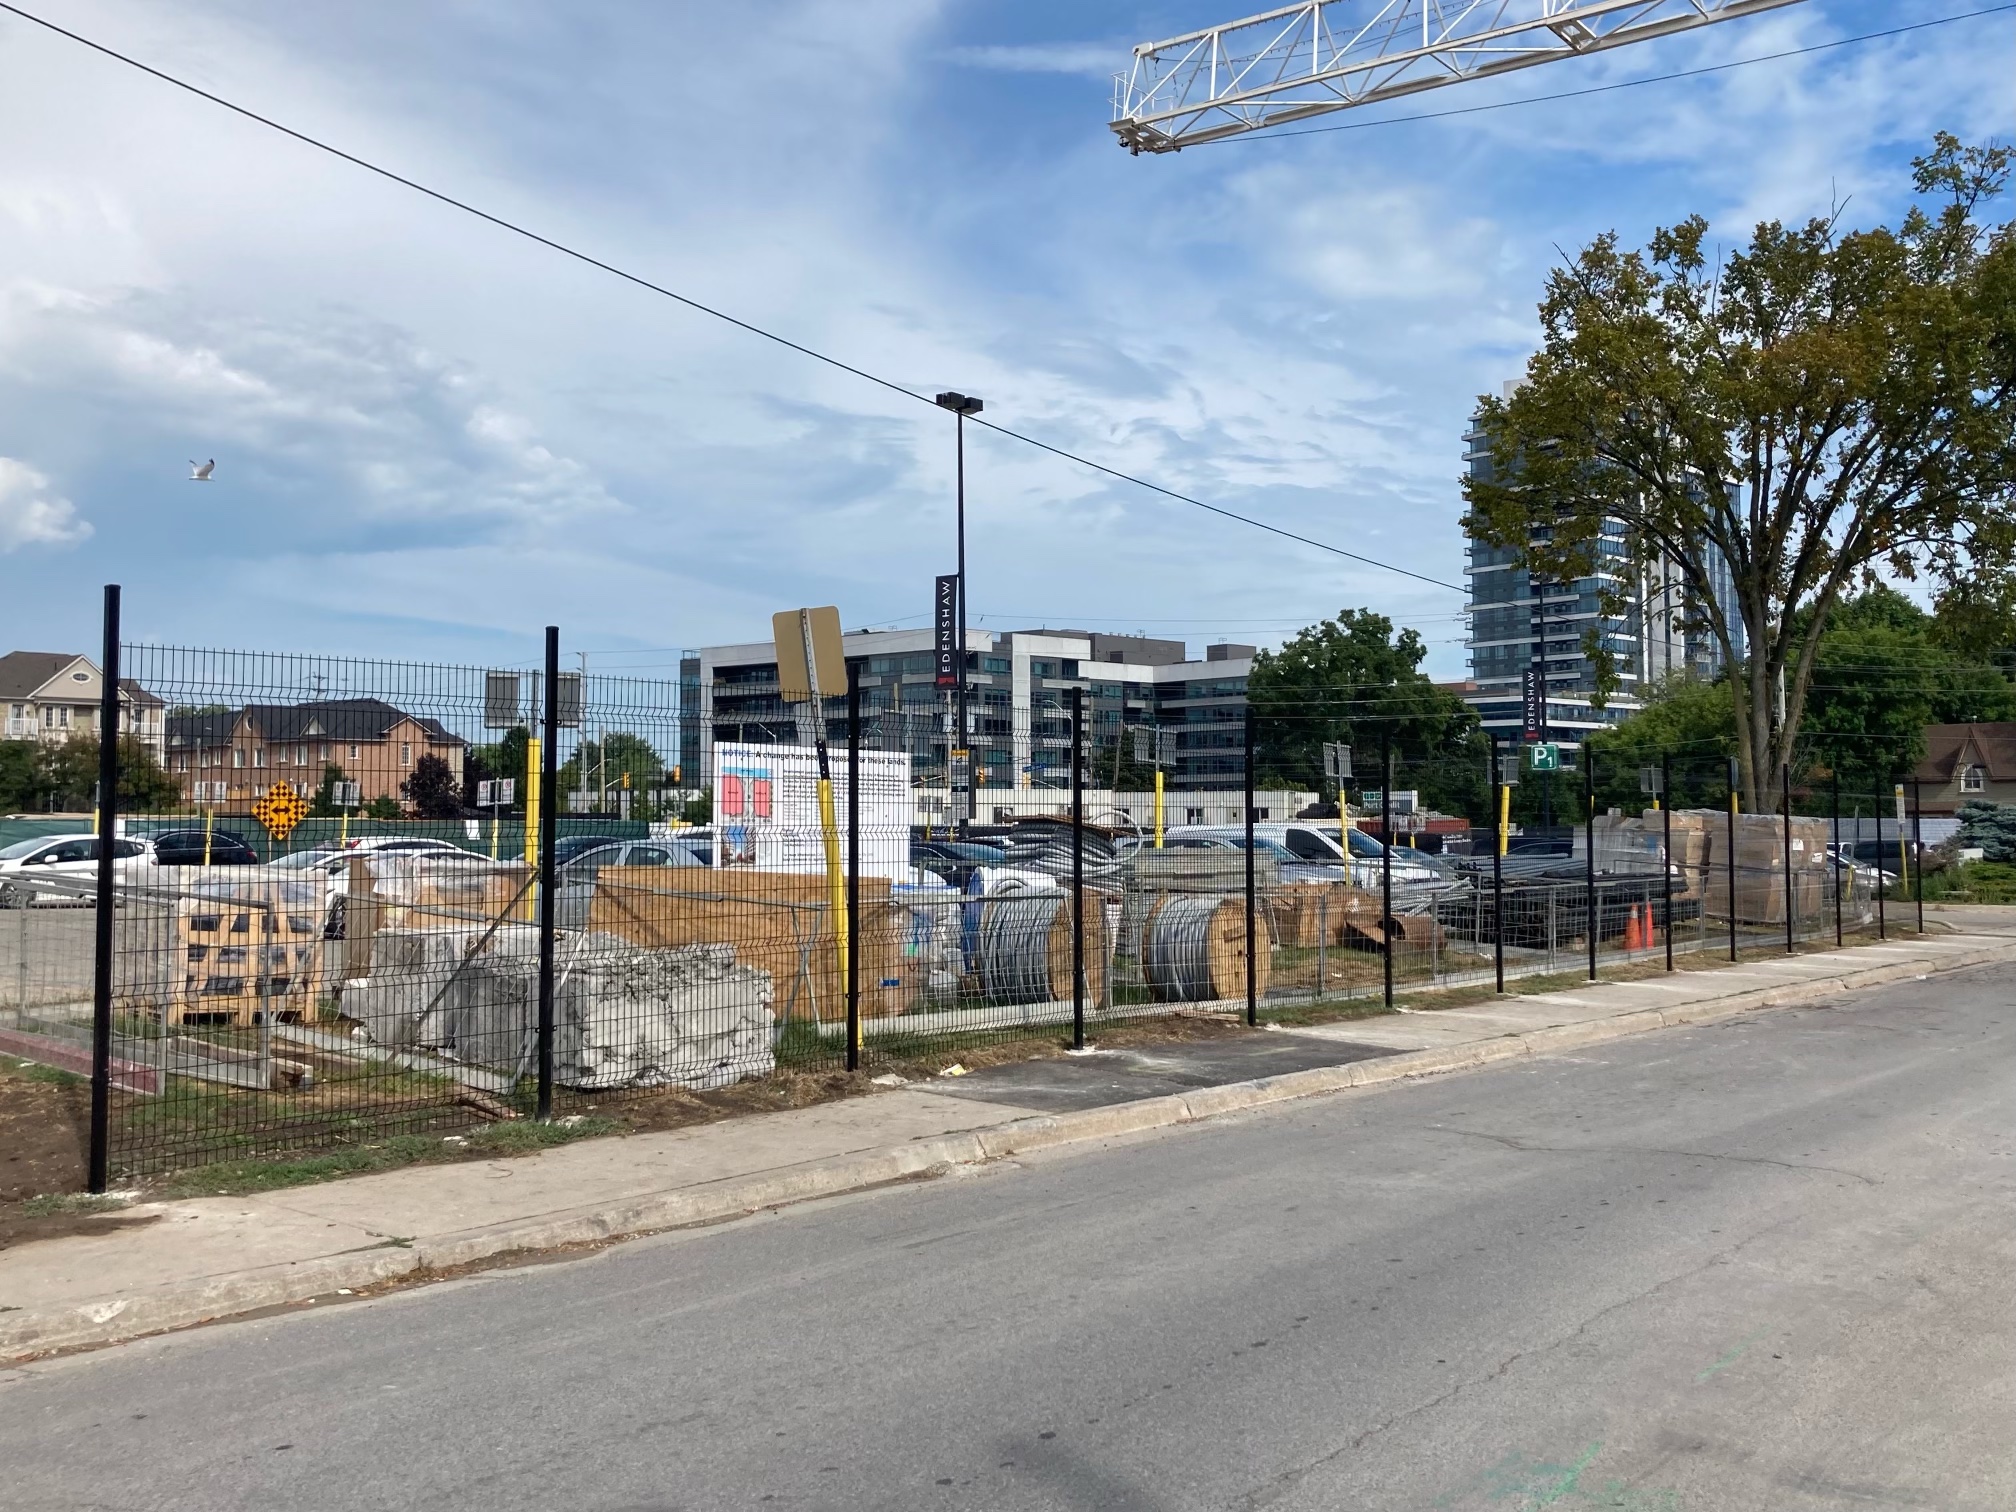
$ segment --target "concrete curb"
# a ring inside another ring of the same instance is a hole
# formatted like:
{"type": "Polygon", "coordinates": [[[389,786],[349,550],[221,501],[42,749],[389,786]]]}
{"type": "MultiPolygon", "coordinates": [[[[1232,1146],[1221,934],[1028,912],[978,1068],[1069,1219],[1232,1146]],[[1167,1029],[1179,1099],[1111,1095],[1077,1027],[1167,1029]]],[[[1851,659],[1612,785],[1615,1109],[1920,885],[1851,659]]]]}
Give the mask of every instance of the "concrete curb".
{"type": "Polygon", "coordinates": [[[395,1245],[219,1275],[173,1289],[64,1307],[0,1314],[0,1361],[124,1340],[505,1256],[615,1240],[715,1222],[925,1175],[941,1169],[1162,1129],[1305,1098],[1581,1048],[1666,1028],[1712,1024],[1764,1009],[1799,1005],[1842,993],[2016,958],[2016,940],[1935,962],[1899,962],[1667,1008],[1647,1008],[1604,1019],[1557,1026],[1058,1115],[1024,1118],[1011,1123],[638,1196],[622,1201],[395,1245]]]}

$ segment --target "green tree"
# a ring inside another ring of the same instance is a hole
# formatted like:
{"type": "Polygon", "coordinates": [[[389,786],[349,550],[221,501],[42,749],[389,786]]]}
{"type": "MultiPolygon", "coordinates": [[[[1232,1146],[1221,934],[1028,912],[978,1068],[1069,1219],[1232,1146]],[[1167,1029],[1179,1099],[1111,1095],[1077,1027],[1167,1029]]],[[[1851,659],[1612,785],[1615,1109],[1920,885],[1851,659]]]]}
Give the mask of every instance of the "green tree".
{"type": "MultiPolygon", "coordinates": [[[[1734,713],[1726,684],[1679,676],[1649,691],[1643,708],[1619,725],[1593,733],[1587,742],[1595,758],[1596,799],[1599,810],[1614,806],[1630,814],[1650,805],[1651,800],[1640,788],[1641,769],[1669,763],[1673,807],[1721,807],[1727,802],[1726,762],[1736,751],[1734,713]]],[[[1560,785],[1574,790],[1575,813],[1580,817],[1581,778],[1576,775],[1560,785]]]]}
{"type": "MultiPolygon", "coordinates": [[[[1623,252],[1614,233],[1599,238],[1550,276],[1540,311],[1544,341],[1513,396],[1480,401],[1494,468],[1465,483],[1470,529],[1487,542],[1521,548],[1533,573],[1567,579],[1588,576],[1601,556],[1627,586],[1657,557],[1678,566],[1688,617],[1715,637],[1736,673],[1728,683],[1747,803],[1772,795],[1771,773],[1794,755],[1828,621],[1841,599],[1881,575],[1928,580],[1977,626],[2016,602],[2016,521],[2007,501],[2016,477],[2016,232],[1976,218],[2009,177],[2009,150],[1969,147],[1945,133],[1913,167],[1920,200],[1897,227],[1845,232],[1837,215],[1795,227],[1763,222],[1739,252],[1717,256],[1701,216],[1655,233],[1647,250],[1623,252]],[[1734,605],[1718,603],[1712,587],[1718,557],[1734,577],[1734,605]],[[1739,628],[1747,636],[1748,660],[1735,656],[1739,628]]],[[[1604,595],[1607,615],[1628,612],[1632,593],[1625,586],[1604,595]]]]}
{"type": "Polygon", "coordinates": [[[1448,813],[1482,815],[1488,803],[1488,744],[1469,705],[1437,686],[1419,669],[1427,649],[1416,631],[1404,628],[1396,636],[1391,620],[1369,610],[1347,610],[1290,638],[1279,650],[1258,653],[1248,683],[1248,699],[1254,709],[1257,783],[1311,789],[1328,796],[1321,746],[1332,741],[1352,746],[1355,788],[1378,788],[1381,734],[1390,732],[1398,789],[1418,789],[1424,803],[1448,813]]]}
{"type": "MultiPolygon", "coordinates": [[[[1934,619],[1901,594],[1880,584],[1838,604],[1820,638],[1801,744],[1792,765],[1795,802],[1817,811],[1825,802],[1818,790],[1838,773],[1844,793],[1865,800],[1873,793],[1884,794],[1923,757],[1926,724],[2016,719],[2016,690],[1995,667],[1955,652],[1935,638],[1934,619]]],[[[1649,694],[1644,708],[1619,726],[1593,735],[1599,804],[1633,809],[1644,801],[1638,787],[1638,770],[1670,756],[1676,806],[1722,805],[1726,796],[1725,760],[1737,752],[1734,710],[1725,684],[1677,678],[1649,694]]]]}
{"type": "Polygon", "coordinates": [[[335,803],[335,785],[346,777],[343,768],[337,763],[326,763],[316,790],[309,801],[309,814],[315,817],[337,817],[343,812],[335,803]]]}
{"type": "Polygon", "coordinates": [[[25,740],[0,741],[0,813],[30,812],[42,806],[36,801],[40,790],[36,778],[37,743],[25,740]]]}
{"type": "Polygon", "coordinates": [[[450,819],[462,817],[462,807],[460,786],[449,763],[439,755],[427,754],[419,758],[410,777],[402,785],[402,792],[420,819],[450,819]]]}
{"type": "Polygon", "coordinates": [[[473,781],[496,779],[510,779],[516,783],[514,802],[504,812],[522,816],[527,796],[527,762],[530,745],[530,733],[527,727],[520,725],[507,730],[497,742],[472,748],[465,760],[465,804],[474,808],[473,781]]]}
{"type": "Polygon", "coordinates": [[[1878,586],[1839,605],[1820,641],[1801,750],[1817,775],[1838,772],[1844,790],[1859,794],[1873,790],[1885,794],[1922,759],[1927,724],[2016,719],[2016,691],[1996,667],[1950,648],[1936,636],[1934,619],[1893,589],[1878,586]]]}
{"type": "Polygon", "coordinates": [[[362,817],[380,821],[397,820],[403,817],[403,810],[398,800],[386,795],[381,795],[372,799],[362,807],[362,817]]]}
{"type": "MultiPolygon", "coordinates": [[[[560,794],[572,793],[582,789],[582,772],[586,772],[586,788],[598,802],[602,795],[623,788],[625,776],[638,804],[648,789],[664,785],[665,765],[647,739],[628,732],[608,732],[599,740],[584,740],[574,755],[555,772],[560,794]]],[[[616,800],[611,796],[608,801],[612,807],[616,800]]]]}

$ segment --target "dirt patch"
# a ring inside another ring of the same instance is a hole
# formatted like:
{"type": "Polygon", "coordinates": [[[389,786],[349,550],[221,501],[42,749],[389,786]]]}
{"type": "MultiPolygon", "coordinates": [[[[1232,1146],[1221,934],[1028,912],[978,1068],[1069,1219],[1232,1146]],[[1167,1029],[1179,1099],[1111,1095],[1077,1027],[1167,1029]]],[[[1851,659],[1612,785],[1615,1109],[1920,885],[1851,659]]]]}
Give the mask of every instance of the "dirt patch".
{"type": "Polygon", "coordinates": [[[86,1182],[89,1126],[89,1086],[84,1080],[0,1056],[0,1208],[39,1195],[81,1192],[86,1182]]]}
{"type": "Polygon", "coordinates": [[[0,1251],[27,1242],[84,1233],[97,1233],[153,1221],[152,1217],[110,1216],[90,1202],[72,1203],[67,1198],[83,1191],[87,1176],[89,1089],[84,1080],[10,1058],[0,1058],[0,1251]]]}

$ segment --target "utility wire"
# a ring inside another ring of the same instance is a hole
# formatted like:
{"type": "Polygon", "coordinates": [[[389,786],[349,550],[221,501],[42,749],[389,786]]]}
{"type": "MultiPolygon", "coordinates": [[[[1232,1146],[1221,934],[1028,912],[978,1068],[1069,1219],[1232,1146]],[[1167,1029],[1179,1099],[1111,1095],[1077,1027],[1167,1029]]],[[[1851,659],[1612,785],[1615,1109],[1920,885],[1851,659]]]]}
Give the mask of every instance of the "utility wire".
{"type": "Polygon", "coordinates": [[[1231,143],[1354,131],[1491,112],[1516,107],[1591,96],[1626,89],[1718,73],[1755,64],[1802,56],[2015,10],[2016,3],[2005,3],[1959,14],[1739,60],[1597,86],[1433,112],[1286,131],[1259,130],[1221,140],[1231,143]]]}
{"type": "MultiPolygon", "coordinates": [[[[935,398],[731,314],[332,145],[14,5],[0,0],[0,10],[345,162],[593,268],[843,372],[935,408],[935,398]]],[[[1295,542],[1454,592],[1468,591],[1462,586],[1336,546],[1202,500],[997,423],[973,417],[974,424],[1115,479],[1295,542]]]]}

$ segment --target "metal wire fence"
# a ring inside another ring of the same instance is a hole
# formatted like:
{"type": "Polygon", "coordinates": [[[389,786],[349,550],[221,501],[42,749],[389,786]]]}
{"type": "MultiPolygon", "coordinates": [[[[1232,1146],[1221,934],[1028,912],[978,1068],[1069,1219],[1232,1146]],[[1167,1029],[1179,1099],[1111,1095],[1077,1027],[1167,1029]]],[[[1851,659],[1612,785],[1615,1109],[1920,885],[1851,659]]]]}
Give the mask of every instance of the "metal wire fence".
{"type": "Polygon", "coordinates": [[[1311,791],[1259,788],[1250,722],[1237,787],[1160,789],[1122,723],[1102,729],[1073,689],[991,732],[1025,761],[1017,780],[964,786],[965,759],[944,707],[899,688],[860,688],[817,711],[720,706],[702,689],[538,667],[504,669],[127,645],[119,672],[160,705],[154,742],[122,756],[112,872],[101,880],[92,836],[52,836],[0,888],[0,1048],[99,1077],[106,1178],[296,1151],[329,1150],[752,1080],[911,1065],[1014,1036],[1068,1034],[1080,1044],[1115,1023],[1177,1012],[1284,1017],[1538,975],[1600,975],[1695,955],[1824,942],[1898,925],[1895,875],[1841,853],[1831,819],[1702,810],[1582,813],[1578,824],[1500,837],[1487,814],[1393,816],[1393,794],[1428,787],[1452,754],[1423,751],[1345,793],[1355,809],[1342,823],[1311,791]],[[91,905],[114,902],[105,936],[91,905]]]}

